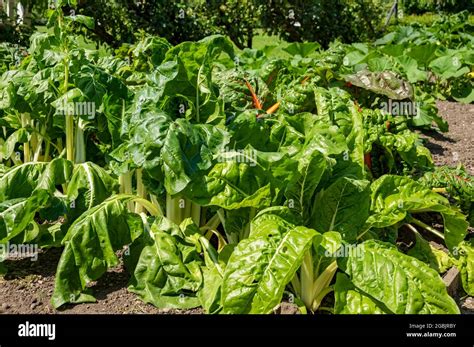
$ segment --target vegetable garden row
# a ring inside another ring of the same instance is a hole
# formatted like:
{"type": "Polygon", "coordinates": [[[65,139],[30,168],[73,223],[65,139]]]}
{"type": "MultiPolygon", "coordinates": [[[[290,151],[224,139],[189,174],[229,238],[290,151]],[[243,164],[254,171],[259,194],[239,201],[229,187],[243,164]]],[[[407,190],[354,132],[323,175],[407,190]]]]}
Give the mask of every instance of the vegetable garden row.
{"type": "MultiPolygon", "coordinates": [[[[8,244],[35,244],[42,248],[63,247],[51,302],[54,307],[95,301],[93,283],[123,259],[130,276],[128,290],[159,308],[202,308],[208,313],[271,313],[284,299],[296,303],[302,312],[361,313],[460,313],[455,301],[448,293],[441,275],[455,265],[459,269],[464,292],[474,296],[474,240],[468,230],[474,221],[472,176],[462,168],[436,167],[417,130],[435,128],[446,132],[449,126],[437,113],[435,100],[442,97],[468,103],[474,102],[473,82],[474,42],[464,13],[439,22],[433,29],[404,25],[373,43],[343,44],[335,42],[325,51],[313,43],[294,43],[285,48],[284,57],[271,54],[273,49],[237,51],[224,36],[211,36],[197,42],[185,42],[172,47],[165,39],[145,35],[134,46],[124,46],[109,56],[81,47],[74,27],[94,27],[93,19],[78,15],[71,17],[52,9],[47,32],[33,34],[27,51],[4,45],[1,49],[3,74],[0,83],[0,246],[0,260],[7,259],[8,244]],[[400,110],[415,105],[409,113],[400,110]]],[[[0,262],[0,273],[6,273],[9,268],[0,262]]]]}

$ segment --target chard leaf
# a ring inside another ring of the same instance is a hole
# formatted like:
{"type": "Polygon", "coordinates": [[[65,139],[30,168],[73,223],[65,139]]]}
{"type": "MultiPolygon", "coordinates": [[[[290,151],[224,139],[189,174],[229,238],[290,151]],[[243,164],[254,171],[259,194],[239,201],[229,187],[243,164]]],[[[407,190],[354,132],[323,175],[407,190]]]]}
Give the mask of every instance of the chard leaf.
{"type": "Polygon", "coordinates": [[[258,213],[255,217],[251,222],[251,227],[250,236],[264,236],[272,232],[276,229],[281,234],[292,228],[297,224],[298,220],[294,214],[293,214],[292,210],[286,207],[278,206],[274,206],[265,209],[258,213]]]}
{"type": "Polygon", "coordinates": [[[334,314],[381,314],[392,313],[388,309],[384,308],[382,304],[368,295],[357,289],[346,275],[338,272],[334,288],[335,296],[335,301],[334,314]]]}
{"type": "Polygon", "coordinates": [[[307,147],[313,150],[317,150],[327,156],[339,154],[347,150],[347,146],[346,141],[343,134],[341,134],[340,128],[334,125],[330,125],[323,123],[314,126],[308,136],[309,140],[307,147]]]}
{"type": "Polygon", "coordinates": [[[407,254],[427,264],[439,273],[443,273],[447,271],[453,264],[452,260],[448,254],[442,250],[435,248],[419,234],[415,234],[416,238],[415,246],[410,249],[407,254]]]}
{"type": "Polygon", "coordinates": [[[213,205],[223,207],[227,209],[234,209],[246,207],[254,207],[258,208],[270,206],[272,202],[277,201],[281,197],[285,185],[293,180],[296,170],[297,162],[285,154],[269,152],[265,153],[250,148],[244,151],[229,151],[221,153],[221,162],[214,165],[207,175],[199,177],[193,181],[187,193],[195,202],[201,205],[213,205]]]}
{"type": "Polygon", "coordinates": [[[216,267],[203,267],[202,270],[203,280],[203,284],[201,289],[198,294],[200,304],[206,312],[211,314],[219,312],[222,308],[221,303],[221,289],[223,278],[216,267]]]}
{"type": "Polygon", "coordinates": [[[367,225],[381,228],[394,225],[403,220],[407,217],[408,213],[433,212],[437,212],[441,214],[444,220],[444,235],[446,244],[451,251],[456,246],[466,237],[468,224],[464,215],[456,208],[450,205],[447,199],[407,177],[388,175],[384,175],[372,183],[371,188],[372,201],[371,208],[373,214],[367,219],[367,225]]]}
{"type": "Polygon", "coordinates": [[[72,168],[72,163],[62,158],[57,158],[48,163],[24,164],[7,171],[0,179],[0,196],[2,196],[0,207],[0,242],[5,242],[17,236],[24,231],[31,223],[35,223],[34,218],[38,212],[48,214],[46,210],[58,200],[53,195],[56,190],[56,185],[65,183],[69,176],[72,168]]]}
{"type": "Polygon", "coordinates": [[[187,309],[199,306],[200,302],[196,294],[200,288],[203,280],[200,267],[202,263],[195,245],[186,241],[184,232],[164,218],[158,218],[153,225],[149,233],[145,233],[130,246],[130,257],[127,262],[127,266],[132,274],[129,284],[128,290],[139,295],[144,302],[150,303],[159,308],[174,308],[187,309]]]}
{"type": "Polygon", "coordinates": [[[311,209],[311,201],[323,174],[327,168],[327,162],[325,157],[317,150],[315,150],[311,147],[306,147],[298,158],[298,177],[286,188],[285,195],[291,203],[291,207],[295,210],[296,213],[300,214],[303,222],[307,222],[309,218],[311,209]]]}
{"type": "Polygon", "coordinates": [[[125,162],[130,158],[125,157],[129,151],[132,160],[137,167],[143,167],[151,177],[163,183],[168,193],[174,195],[183,191],[197,176],[205,174],[212,166],[214,157],[229,143],[229,136],[226,131],[214,126],[199,124],[191,124],[187,119],[178,119],[174,121],[166,114],[162,112],[148,111],[141,115],[137,109],[137,114],[132,116],[132,122],[129,128],[131,138],[127,146],[127,150],[119,147],[113,154],[118,161],[125,162]]]}
{"type": "Polygon", "coordinates": [[[313,212],[310,223],[311,227],[321,232],[336,230],[343,236],[344,240],[351,242],[355,240],[358,232],[363,226],[369,214],[370,198],[370,189],[369,182],[364,180],[358,180],[342,177],[337,180],[326,189],[320,191],[317,195],[314,203],[313,212]]]}
{"type": "Polygon", "coordinates": [[[248,236],[249,227],[252,217],[252,208],[238,208],[240,209],[227,210],[223,210],[224,217],[222,225],[226,234],[227,240],[230,244],[235,244],[248,236]]]}
{"type": "Polygon", "coordinates": [[[300,266],[305,252],[311,247],[313,238],[318,234],[313,230],[303,227],[297,227],[285,225],[281,226],[278,215],[272,224],[267,218],[266,229],[259,229],[247,239],[241,241],[234,250],[225,269],[222,287],[223,313],[233,313],[237,314],[250,313],[269,313],[280,303],[285,286],[289,283],[300,266]]]}
{"type": "Polygon", "coordinates": [[[117,180],[112,177],[101,167],[91,162],[88,162],[80,164],[76,164],[74,170],[67,187],[67,197],[69,201],[69,214],[70,218],[74,219],[78,217],[84,212],[101,203],[119,189],[117,180]]]}
{"type": "Polygon", "coordinates": [[[470,295],[470,296],[474,295],[474,242],[472,239],[469,241],[465,241],[460,244],[453,252],[457,259],[453,260],[461,274],[461,278],[463,287],[466,293],[470,295]]]}
{"type": "Polygon", "coordinates": [[[196,175],[208,169],[212,166],[212,161],[217,152],[226,146],[228,142],[228,137],[226,133],[218,128],[207,125],[192,125],[188,122],[183,120],[179,120],[171,124],[163,145],[161,156],[163,164],[164,181],[165,187],[169,194],[174,195],[183,191],[196,175]]]}
{"type": "Polygon", "coordinates": [[[350,278],[356,288],[381,302],[392,312],[398,314],[457,314],[459,310],[454,299],[449,296],[443,281],[437,272],[422,262],[399,251],[393,245],[374,240],[369,240],[357,246],[357,250],[349,254],[348,258],[338,258],[338,265],[350,278]]]}
{"type": "Polygon", "coordinates": [[[12,133],[6,140],[3,144],[0,144],[0,159],[4,160],[10,158],[13,154],[15,147],[18,143],[27,143],[30,139],[30,134],[26,128],[20,128],[12,133]]]}
{"type": "Polygon", "coordinates": [[[19,198],[7,200],[0,203],[0,243],[6,242],[21,233],[27,228],[29,224],[34,222],[34,218],[37,211],[42,208],[46,207],[49,200],[49,194],[44,191],[40,191],[27,198],[19,198]]]}
{"type": "Polygon", "coordinates": [[[205,250],[204,254],[205,258],[205,266],[201,267],[203,278],[202,288],[199,290],[198,295],[201,305],[207,313],[219,313],[222,309],[221,290],[223,279],[223,271],[233,250],[236,245],[226,245],[219,254],[205,238],[201,236],[200,241],[205,250]]]}
{"type": "Polygon", "coordinates": [[[53,194],[56,190],[56,186],[66,183],[69,179],[71,175],[73,169],[73,165],[71,161],[66,160],[62,158],[57,158],[49,162],[41,176],[39,178],[35,190],[45,190],[53,194]]]}
{"type": "Polygon", "coordinates": [[[14,167],[1,176],[0,181],[0,201],[18,198],[28,198],[36,190],[46,190],[52,193],[56,190],[55,186],[61,184],[65,183],[70,176],[72,169],[72,163],[62,158],[57,158],[49,162],[30,162],[14,167]]]}
{"type": "Polygon", "coordinates": [[[133,242],[142,232],[142,222],[139,217],[128,213],[125,206],[126,202],[131,201],[136,197],[126,195],[117,195],[108,199],[84,213],[71,225],[63,241],[65,247],[60,259],[56,273],[54,293],[51,299],[51,303],[55,309],[67,303],[95,302],[95,298],[90,294],[90,290],[86,288],[89,283],[98,279],[110,268],[119,264],[119,260],[115,252],[124,246],[133,242]]]}
{"type": "Polygon", "coordinates": [[[222,36],[218,35],[213,35],[196,42],[184,42],[168,50],[163,62],[156,70],[151,78],[152,82],[157,86],[158,93],[157,98],[167,100],[167,96],[172,96],[177,94],[185,99],[188,103],[187,108],[192,108],[194,111],[191,117],[196,123],[207,123],[218,124],[223,122],[222,103],[217,94],[215,84],[212,80],[212,68],[215,61],[221,53],[226,52],[232,59],[234,55],[233,47],[229,40],[222,36]]]}
{"type": "Polygon", "coordinates": [[[12,168],[0,177],[0,201],[5,201],[11,199],[29,197],[37,185],[37,182],[49,163],[44,162],[28,162],[12,168]]]}

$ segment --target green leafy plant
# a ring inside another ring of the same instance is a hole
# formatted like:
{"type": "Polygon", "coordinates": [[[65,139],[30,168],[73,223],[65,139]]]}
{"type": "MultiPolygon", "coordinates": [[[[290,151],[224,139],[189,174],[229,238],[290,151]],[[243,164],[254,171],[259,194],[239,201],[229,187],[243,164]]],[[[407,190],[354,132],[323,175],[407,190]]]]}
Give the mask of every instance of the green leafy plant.
{"type": "MultiPolygon", "coordinates": [[[[333,44],[326,50],[313,43],[291,44],[286,50],[288,58],[272,57],[271,50],[237,50],[225,36],[211,35],[201,40],[173,45],[164,39],[140,33],[135,44],[122,45],[113,56],[100,56],[99,51],[80,47],[76,29],[95,30],[93,19],[81,15],[65,16],[62,6],[76,6],[75,1],[61,2],[50,13],[49,32],[33,34],[29,54],[17,64],[6,63],[0,86],[0,161],[0,246],[11,242],[63,248],[57,269],[51,302],[54,307],[95,301],[93,283],[123,260],[129,279],[128,289],[144,301],[160,308],[188,309],[201,306],[206,313],[239,314],[265,314],[274,312],[284,300],[291,300],[302,312],[345,314],[447,314],[460,313],[455,301],[448,293],[440,276],[454,265],[460,270],[464,292],[473,295],[473,246],[466,215],[472,217],[470,176],[461,169],[435,169],[429,152],[413,127],[431,127],[434,120],[442,131],[447,126],[435,110],[430,89],[425,89],[429,71],[455,82],[465,73],[471,55],[461,48],[452,51],[427,42],[411,45],[405,56],[397,37],[386,37],[376,44],[333,44]],[[412,118],[380,110],[380,103],[391,101],[426,101],[424,112],[412,118]],[[92,103],[97,107],[93,117],[73,112],[57,114],[64,103],[92,103]],[[463,59],[458,69],[444,68],[457,53],[463,59]]],[[[1,246],[0,272],[8,272],[8,255],[1,246]]]]}

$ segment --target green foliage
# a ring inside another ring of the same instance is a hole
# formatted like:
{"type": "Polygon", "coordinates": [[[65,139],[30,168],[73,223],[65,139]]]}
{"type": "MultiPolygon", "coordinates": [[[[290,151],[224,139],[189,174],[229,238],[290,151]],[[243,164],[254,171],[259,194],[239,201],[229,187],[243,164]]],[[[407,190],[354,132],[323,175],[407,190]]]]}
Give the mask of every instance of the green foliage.
{"type": "Polygon", "coordinates": [[[197,227],[185,222],[179,227],[166,219],[162,218],[156,220],[152,226],[149,233],[145,233],[139,238],[134,241],[130,247],[130,256],[126,260],[126,264],[132,274],[129,286],[130,291],[139,295],[144,302],[148,302],[160,308],[192,308],[200,305],[200,301],[195,295],[200,288],[203,280],[201,269],[203,262],[198,253],[196,246],[190,238],[194,236],[200,237],[197,227]],[[193,236],[192,231],[196,232],[193,236]]]}
{"type": "Polygon", "coordinates": [[[441,12],[439,11],[448,12],[459,12],[465,10],[472,11],[474,6],[472,2],[468,0],[428,0],[404,0],[402,3],[402,7],[406,13],[414,13],[418,14],[428,12],[441,12]]]}
{"type": "Polygon", "coordinates": [[[425,264],[399,252],[394,246],[375,241],[367,241],[357,246],[361,256],[350,255],[338,262],[341,268],[351,279],[355,287],[375,300],[369,304],[375,312],[388,309],[390,313],[405,314],[422,314],[459,313],[459,309],[453,299],[447,295],[444,283],[438,274],[425,264]]]}
{"type": "Polygon", "coordinates": [[[313,230],[301,227],[291,228],[286,229],[283,225],[267,223],[263,226],[260,220],[257,225],[253,225],[249,238],[240,242],[231,255],[224,274],[222,286],[223,308],[223,313],[270,313],[280,303],[285,286],[292,279],[301,263],[306,250],[311,246],[313,238],[316,234],[313,230]]]}
{"type": "Polygon", "coordinates": [[[313,1],[298,1],[275,0],[268,2],[268,6],[262,13],[262,27],[270,33],[279,35],[290,42],[297,41],[316,41],[326,47],[335,39],[339,39],[344,42],[352,42],[374,38],[380,33],[382,18],[384,14],[384,8],[379,1],[369,1],[363,0],[357,1],[333,0],[313,1]]]}
{"type": "Polygon", "coordinates": [[[142,222],[138,216],[128,214],[123,203],[134,198],[129,196],[116,195],[86,212],[72,224],[62,242],[65,247],[58,265],[55,281],[55,289],[51,301],[54,307],[59,307],[66,303],[94,302],[95,298],[91,295],[86,287],[89,282],[96,280],[105,273],[108,268],[113,267],[119,264],[119,260],[115,252],[134,241],[143,231],[142,222]]]}
{"type": "Polygon", "coordinates": [[[422,184],[427,187],[436,189],[447,194],[451,201],[455,202],[468,217],[468,220],[471,226],[474,226],[474,189],[473,176],[468,173],[464,167],[460,166],[453,168],[443,166],[435,169],[435,170],[426,172],[421,179],[422,184]]]}
{"type": "MultiPolygon", "coordinates": [[[[78,31],[100,30],[100,24],[81,14],[66,17],[61,9],[49,12],[49,32],[33,34],[28,56],[17,63],[6,62],[0,85],[0,245],[15,243],[37,244],[41,247],[64,247],[57,269],[52,304],[56,309],[66,304],[95,301],[93,283],[123,259],[130,277],[128,289],[146,302],[161,308],[187,309],[200,306],[208,313],[273,313],[288,292],[304,310],[315,313],[325,309],[337,313],[459,313],[439,275],[455,264],[459,268],[465,292],[472,294],[473,247],[465,215],[471,210],[470,176],[460,170],[439,175],[433,168],[432,158],[413,127],[430,127],[434,120],[443,131],[447,126],[435,111],[433,95],[425,87],[429,72],[452,83],[461,80],[472,61],[469,49],[456,46],[460,42],[471,42],[470,36],[448,37],[449,48],[437,46],[428,32],[418,43],[406,43],[416,33],[402,30],[373,44],[332,44],[326,51],[317,43],[294,43],[286,47],[284,56],[272,56],[272,49],[236,51],[229,40],[220,34],[175,45],[164,39],[139,32],[136,43],[124,45],[107,57],[79,45],[78,31]],[[381,103],[388,101],[425,101],[423,112],[411,118],[380,110],[381,103]],[[68,102],[95,104],[94,116],[75,111],[61,114],[61,106],[68,102]],[[449,251],[434,249],[428,241],[434,239],[449,251]],[[451,69],[448,62],[457,56],[461,65],[451,69]],[[436,193],[443,187],[452,195],[450,199],[436,193]]],[[[8,271],[2,249],[0,272],[8,271]]],[[[59,5],[76,6],[75,1],[63,1],[59,5]]]]}

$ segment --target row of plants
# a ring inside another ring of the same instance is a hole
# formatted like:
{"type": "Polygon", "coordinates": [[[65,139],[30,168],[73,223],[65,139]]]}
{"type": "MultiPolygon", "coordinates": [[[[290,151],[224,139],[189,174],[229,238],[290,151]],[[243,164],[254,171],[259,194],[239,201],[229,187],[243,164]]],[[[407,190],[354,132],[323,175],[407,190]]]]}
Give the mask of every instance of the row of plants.
{"type": "MultiPolygon", "coordinates": [[[[441,275],[454,265],[460,270],[464,291],[473,296],[474,245],[467,228],[472,221],[473,179],[464,169],[437,169],[415,128],[430,128],[434,120],[441,129],[445,125],[432,105],[421,121],[381,110],[381,102],[410,100],[428,102],[417,92],[429,94],[426,80],[408,78],[409,64],[395,64],[403,56],[392,54],[391,66],[381,67],[387,53],[396,51],[397,42],[372,45],[346,45],[336,43],[324,51],[315,44],[292,44],[287,48],[288,58],[272,58],[271,49],[237,51],[227,38],[217,35],[173,46],[164,39],[143,34],[136,45],[119,48],[114,56],[101,56],[99,52],[78,46],[77,28],[95,28],[93,19],[81,15],[65,16],[62,10],[50,11],[49,31],[33,35],[27,55],[3,73],[0,85],[1,160],[0,173],[0,244],[35,244],[43,248],[62,247],[51,303],[54,307],[95,301],[92,284],[123,259],[130,277],[128,290],[159,308],[201,308],[208,313],[271,313],[284,299],[296,303],[302,312],[361,313],[460,313],[454,299],[448,295],[441,275]]],[[[420,73],[439,72],[417,54],[407,55],[424,67],[420,73]]],[[[458,47],[462,68],[473,64],[458,47]]],[[[437,58],[452,48],[440,47],[430,53],[437,58]]],[[[8,260],[0,264],[1,273],[8,272],[8,260]]],[[[413,44],[411,51],[425,51],[425,46],[413,44]]],[[[463,71],[452,83],[467,74],[463,71]]]]}

